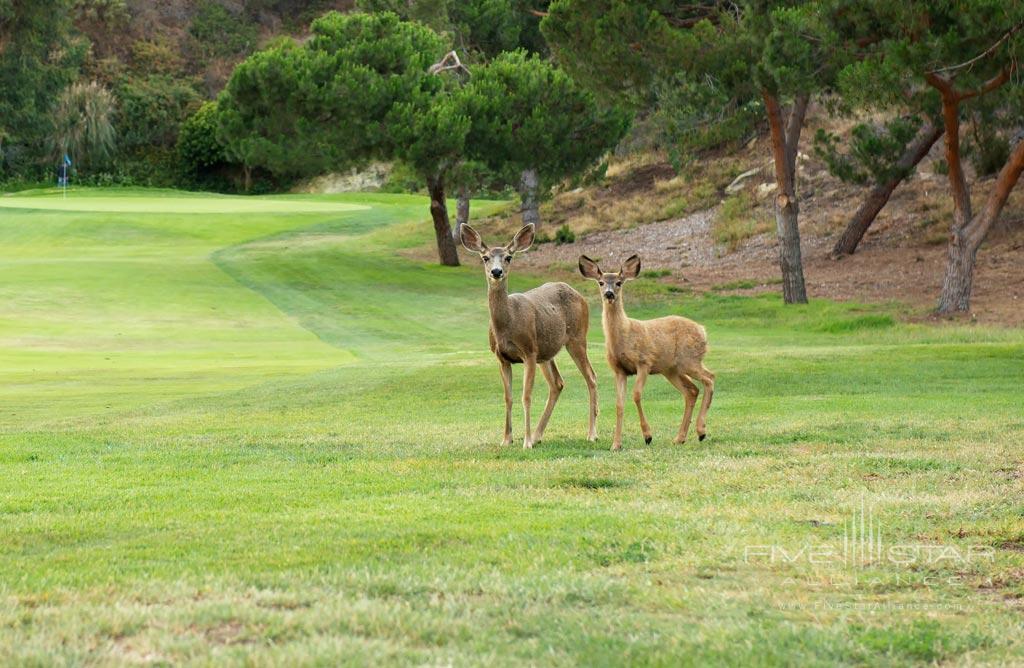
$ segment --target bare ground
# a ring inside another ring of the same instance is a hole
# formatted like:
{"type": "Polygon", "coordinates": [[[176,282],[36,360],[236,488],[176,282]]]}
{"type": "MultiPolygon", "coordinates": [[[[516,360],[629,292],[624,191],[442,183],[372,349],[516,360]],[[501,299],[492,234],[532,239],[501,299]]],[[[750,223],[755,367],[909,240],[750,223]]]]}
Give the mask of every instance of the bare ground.
{"type": "MultiPolygon", "coordinates": [[[[671,272],[658,280],[688,286],[699,292],[732,284],[755,285],[726,291],[748,294],[780,290],[775,232],[752,234],[731,249],[716,240],[714,227],[722,206],[706,207],[707,192],[693,196],[701,178],[713,201],[723,201],[742,193],[753,203],[746,215],[762,224],[758,229],[774,228],[772,217],[773,184],[763,137],[738,152],[706,159],[695,180],[676,177],[665,163],[621,168],[602,185],[558,194],[548,206],[545,231],[549,236],[560,223],[576,231],[577,241],[567,244],[541,243],[522,260],[525,265],[562,279],[575,272],[578,255],[584,254],[614,265],[635,252],[642,256],[645,269],[671,272]],[[689,210],[667,220],[654,222],[666,198],[688,190],[689,210]],[[755,171],[737,186],[729,181],[737,174],[755,171]],[[633,220],[621,221],[620,212],[633,220]]],[[[842,183],[828,174],[821,160],[801,153],[799,170],[800,222],[806,281],[810,297],[865,302],[899,302],[908,306],[906,318],[917,320],[938,320],[933,313],[945,269],[946,245],[952,212],[946,177],[936,172],[942,149],[940,141],[919,168],[918,173],[898,188],[853,256],[833,261],[828,253],[867,190],[842,183]]],[[[978,255],[971,312],[951,319],[1017,327],[1024,326],[1024,190],[1018,186],[978,255]]],[[[499,238],[519,226],[518,216],[473,222],[499,238]]],[[[993,179],[972,179],[974,209],[981,210],[993,179]]]]}
{"type": "MultiPolygon", "coordinates": [[[[635,252],[641,255],[646,270],[668,270],[672,273],[659,280],[688,286],[700,293],[741,281],[755,281],[756,287],[731,290],[738,293],[753,293],[778,290],[777,243],[772,235],[758,235],[730,254],[713,242],[709,226],[716,211],[708,210],[675,220],[653,223],[626,230],[596,232],[568,245],[544,244],[527,254],[521,265],[563,276],[574,271],[579,254],[585,254],[613,267],[635,252]]],[[[864,242],[857,254],[836,261],[828,257],[835,237],[805,234],[802,245],[808,293],[812,297],[869,302],[902,301],[912,308],[913,318],[928,318],[939,293],[945,262],[945,246],[937,244],[892,245],[878,233],[864,242]]],[[[984,245],[979,254],[970,318],[986,323],[1024,326],[1024,231],[1019,229],[1014,233],[998,233],[984,245]]]]}

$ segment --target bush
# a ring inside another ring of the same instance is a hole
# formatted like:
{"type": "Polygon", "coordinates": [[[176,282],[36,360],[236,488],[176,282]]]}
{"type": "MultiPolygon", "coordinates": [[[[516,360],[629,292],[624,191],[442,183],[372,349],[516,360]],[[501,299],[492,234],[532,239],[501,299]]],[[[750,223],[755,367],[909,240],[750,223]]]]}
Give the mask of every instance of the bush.
{"type": "Polygon", "coordinates": [[[192,22],[189,32],[197,44],[197,50],[207,59],[214,57],[227,58],[249,54],[256,48],[260,29],[244,15],[234,15],[220,4],[211,0],[199,4],[199,9],[192,22]]]}
{"type": "Polygon", "coordinates": [[[117,127],[120,144],[128,150],[145,150],[151,147],[173,147],[176,142],[180,125],[189,114],[200,106],[202,100],[197,90],[190,82],[179,80],[168,75],[150,75],[142,77],[125,77],[115,92],[120,104],[117,127]]]}
{"type": "Polygon", "coordinates": [[[217,103],[212,101],[205,103],[191,116],[182,123],[177,142],[177,150],[182,161],[183,166],[196,172],[226,162],[227,158],[223,144],[217,138],[217,103]]]}
{"type": "Polygon", "coordinates": [[[560,245],[568,243],[574,243],[576,239],[574,234],[567,224],[564,224],[556,230],[554,239],[556,244],[560,245]]]}

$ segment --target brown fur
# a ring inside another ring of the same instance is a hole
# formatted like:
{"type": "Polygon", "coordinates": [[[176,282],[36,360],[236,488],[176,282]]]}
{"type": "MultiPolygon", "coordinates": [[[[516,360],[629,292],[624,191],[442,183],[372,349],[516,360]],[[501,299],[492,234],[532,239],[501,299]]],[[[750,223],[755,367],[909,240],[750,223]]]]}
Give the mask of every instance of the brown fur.
{"type": "Polygon", "coordinates": [[[530,448],[539,443],[564,384],[554,360],[561,348],[566,349],[585,378],[590,396],[589,440],[596,440],[597,395],[595,374],[587,356],[587,334],[589,323],[589,308],[584,298],[566,283],[548,283],[523,293],[507,294],[507,277],[514,255],[527,249],[532,243],[534,235],[533,224],[523,227],[508,245],[503,247],[487,247],[473,227],[462,225],[461,240],[467,249],[480,255],[488,282],[488,302],[490,314],[489,342],[491,350],[498,359],[504,389],[506,416],[503,444],[511,444],[511,363],[524,363],[523,403],[525,416],[524,448],[530,448]],[[531,434],[530,407],[535,373],[538,364],[549,385],[549,396],[535,433],[531,434]]]}
{"type": "Polygon", "coordinates": [[[670,316],[644,321],[628,318],[625,313],[622,296],[622,285],[640,274],[640,258],[634,255],[625,262],[618,273],[604,273],[594,261],[583,255],[578,264],[583,275],[598,282],[603,300],[602,323],[605,336],[607,360],[616,378],[616,426],[612,448],[620,449],[626,376],[637,375],[633,396],[637,408],[645,441],[651,442],[651,431],[642,407],[642,393],[648,374],[664,375],[683,395],[685,403],[684,414],[676,439],[677,444],[685,442],[698,393],[694,378],[704,386],[704,397],[697,421],[697,431],[701,441],[706,435],[705,421],[714,391],[714,374],[703,365],[703,358],[707,351],[707,336],[704,326],[686,318],[670,316]]]}

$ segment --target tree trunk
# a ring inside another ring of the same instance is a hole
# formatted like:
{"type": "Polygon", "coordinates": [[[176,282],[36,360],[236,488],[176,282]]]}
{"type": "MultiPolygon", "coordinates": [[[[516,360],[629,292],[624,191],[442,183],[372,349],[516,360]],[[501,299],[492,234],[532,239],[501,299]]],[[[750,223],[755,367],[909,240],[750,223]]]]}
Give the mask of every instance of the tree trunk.
{"type": "Polygon", "coordinates": [[[807,303],[806,287],[803,274],[798,221],[799,209],[796,196],[795,185],[797,150],[804,117],[810,96],[802,94],[797,97],[784,128],[782,114],[777,97],[765,90],[763,94],[770,128],[778,194],[775,200],[775,209],[784,301],[788,304],[807,303]]]}
{"type": "Polygon", "coordinates": [[[977,248],[973,248],[966,236],[954,233],[950,241],[948,249],[948,258],[941,292],[937,310],[942,313],[963,312],[968,310],[972,288],[974,270],[977,252],[977,248]]]}
{"type": "Polygon", "coordinates": [[[427,180],[428,191],[431,199],[430,207],[435,233],[440,264],[447,266],[460,266],[459,258],[452,234],[448,213],[443,178],[441,177],[432,177],[427,180]]]}
{"type": "Polygon", "coordinates": [[[251,189],[252,181],[252,168],[248,165],[243,164],[243,182],[244,192],[248,193],[251,189]]]}
{"type": "Polygon", "coordinates": [[[948,259],[937,310],[941,313],[962,312],[969,310],[976,256],[978,251],[1002,210],[1010,194],[1024,171],[1024,141],[1020,141],[1016,146],[1000,172],[986,202],[984,209],[962,225],[958,216],[954,223],[948,250],[948,259]]]}
{"type": "Polygon", "coordinates": [[[532,223],[539,230],[540,223],[538,193],[539,183],[538,172],[534,169],[527,169],[522,171],[519,191],[521,196],[521,211],[523,226],[532,223]]]}
{"type": "Polygon", "coordinates": [[[470,210],[470,198],[468,190],[464,185],[458,189],[457,200],[457,206],[456,225],[453,234],[453,238],[457,245],[460,241],[461,229],[463,225],[469,222],[470,210]]]}
{"type": "Polygon", "coordinates": [[[942,127],[927,121],[914,140],[907,148],[896,163],[900,176],[875,185],[855,213],[832,251],[833,258],[853,254],[865,234],[896,188],[927,154],[943,133],[942,127]]]}

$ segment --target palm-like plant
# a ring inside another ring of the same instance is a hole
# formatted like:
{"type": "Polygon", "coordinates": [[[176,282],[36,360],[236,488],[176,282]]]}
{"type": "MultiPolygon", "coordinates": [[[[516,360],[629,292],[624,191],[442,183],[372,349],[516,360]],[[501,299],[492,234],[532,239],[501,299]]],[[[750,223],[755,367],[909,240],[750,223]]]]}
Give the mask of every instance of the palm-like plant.
{"type": "Polygon", "coordinates": [[[51,150],[53,157],[59,160],[66,154],[73,155],[81,165],[100,164],[111,156],[115,147],[116,133],[113,122],[116,104],[113,94],[97,82],[79,82],[68,87],[59,97],[52,116],[54,128],[51,137],[51,150]]]}

